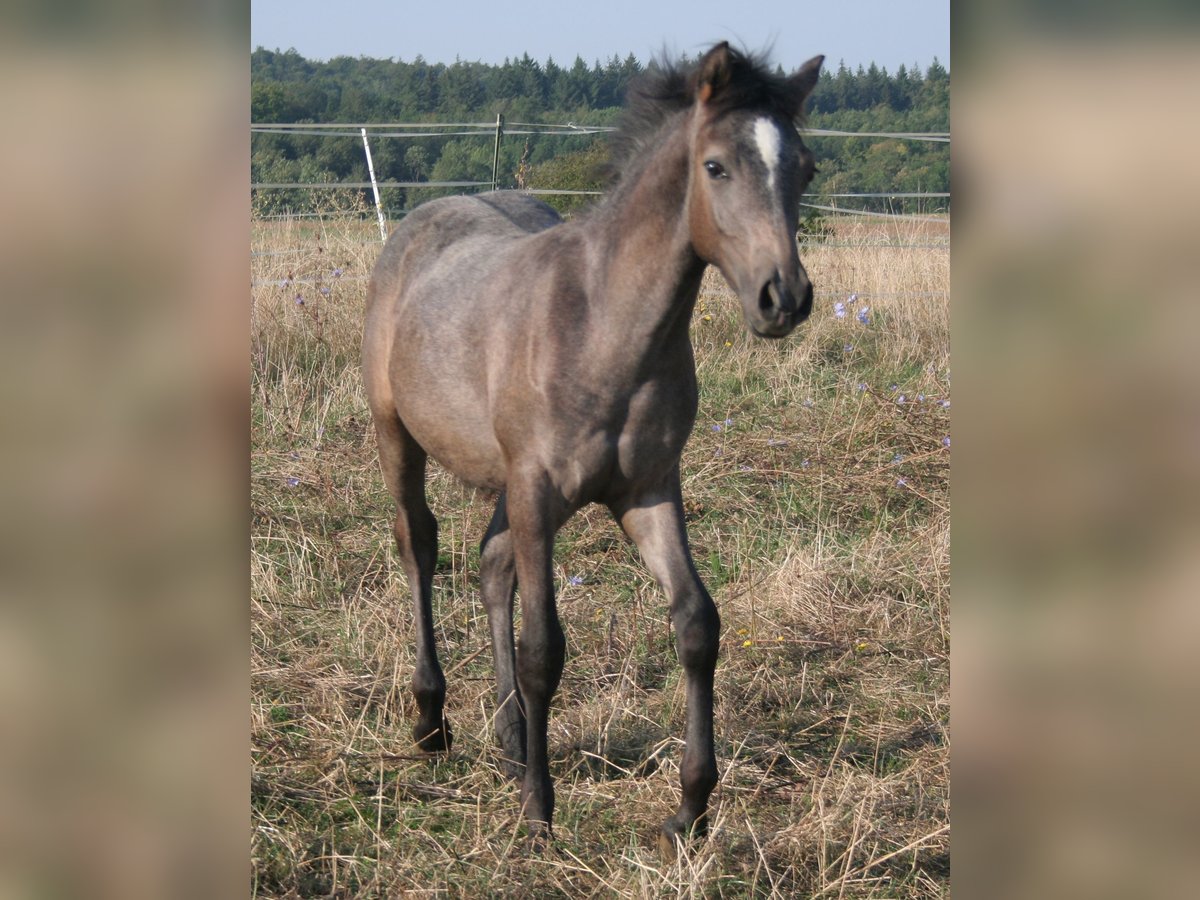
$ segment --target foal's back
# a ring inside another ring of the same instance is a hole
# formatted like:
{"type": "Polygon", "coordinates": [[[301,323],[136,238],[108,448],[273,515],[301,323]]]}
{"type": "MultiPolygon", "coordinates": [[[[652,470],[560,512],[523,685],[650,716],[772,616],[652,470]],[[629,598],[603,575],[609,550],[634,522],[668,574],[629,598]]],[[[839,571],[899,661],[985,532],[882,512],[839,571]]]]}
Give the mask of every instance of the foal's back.
{"type": "Polygon", "coordinates": [[[511,192],[496,192],[473,196],[448,197],[423,204],[407,216],[388,239],[374,270],[367,301],[366,318],[389,316],[404,306],[419,306],[432,318],[455,314],[457,306],[468,312],[476,299],[463,293],[472,286],[491,293],[499,269],[504,268],[513,241],[541,231],[563,221],[551,207],[529,196],[511,192]]]}

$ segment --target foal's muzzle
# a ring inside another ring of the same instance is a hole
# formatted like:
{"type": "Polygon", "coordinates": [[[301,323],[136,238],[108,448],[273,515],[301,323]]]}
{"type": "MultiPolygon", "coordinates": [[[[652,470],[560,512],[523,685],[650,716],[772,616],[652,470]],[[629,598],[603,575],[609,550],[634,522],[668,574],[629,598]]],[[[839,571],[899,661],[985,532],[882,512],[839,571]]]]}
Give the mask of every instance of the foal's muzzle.
{"type": "Polygon", "coordinates": [[[810,315],[813,302],[813,286],[805,275],[799,274],[790,284],[777,272],[760,288],[755,313],[750,322],[752,329],[761,337],[776,338],[785,336],[810,315]]]}

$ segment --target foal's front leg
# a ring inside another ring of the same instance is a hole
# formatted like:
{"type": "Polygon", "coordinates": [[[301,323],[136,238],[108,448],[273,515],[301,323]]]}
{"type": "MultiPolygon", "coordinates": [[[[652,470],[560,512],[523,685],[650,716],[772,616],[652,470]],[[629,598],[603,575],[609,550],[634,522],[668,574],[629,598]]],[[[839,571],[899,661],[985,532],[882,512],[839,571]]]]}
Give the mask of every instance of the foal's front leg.
{"type": "Polygon", "coordinates": [[[534,844],[544,843],[550,836],[554,804],[554,792],[548,769],[547,732],[550,701],[559,683],[565,659],[565,638],[557,615],[553,589],[552,558],[554,535],[563,517],[562,502],[540,474],[515,483],[511,478],[507,490],[507,513],[513,544],[522,617],[521,630],[517,648],[517,677],[526,715],[526,766],[521,790],[522,806],[534,844]]]}
{"type": "Polygon", "coordinates": [[[718,651],[720,621],[718,611],[697,573],[687,543],[679,481],[676,473],[661,489],[611,505],[612,511],[626,532],[636,542],[646,565],[669,597],[672,622],[676,633],[677,651],[686,676],[687,716],[684,753],[681,763],[681,800],[677,813],[663,824],[659,837],[660,851],[668,858],[674,858],[677,840],[707,831],[707,801],[718,780],[713,738],[713,680],[718,651]]]}

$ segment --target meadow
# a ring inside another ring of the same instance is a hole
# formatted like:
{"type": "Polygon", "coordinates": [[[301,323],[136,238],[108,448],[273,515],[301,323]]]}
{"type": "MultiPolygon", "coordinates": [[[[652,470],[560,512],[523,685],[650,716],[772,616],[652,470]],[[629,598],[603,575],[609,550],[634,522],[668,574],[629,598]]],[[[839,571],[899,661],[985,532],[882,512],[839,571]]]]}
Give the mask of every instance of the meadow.
{"type": "Polygon", "coordinates": [[[543,856],[527,853],[515,786],[501,775],[490,717],[494,701],[488,628],[477,590],[478,546],[494,501],[431,464],[428,495],[441,527],[434,610],[456,745],[446,757],[424,757],[411,743],[412,630],[409,595],[391,536],[392,502],[383,485],[357,365],[366,280],[379,249],[377,223],[349,215],[336,219],[255,221],[252,228],[251,667],[251,891],[255,897],[535,896],[588,897],[940,897],[949,895],[949,222],[834,219],[826,234],[802,242],[801,256],[818,292],[813,317],[784,342],[757,341],[745,331],[738,302],[717,271],[707,272],[692,327],[700,384],[700,413],[681,465],[693,556],[722,614],[715,720],[720,781],[710,804],[711,836],[684,859],[664,866],[652,838],[677,803],[684,695],[664,598],[605,509],[586,508],[559,533],[554,568],[569,656],[550,720],[551,771],[556,783],[555,846],[543,856]]]}

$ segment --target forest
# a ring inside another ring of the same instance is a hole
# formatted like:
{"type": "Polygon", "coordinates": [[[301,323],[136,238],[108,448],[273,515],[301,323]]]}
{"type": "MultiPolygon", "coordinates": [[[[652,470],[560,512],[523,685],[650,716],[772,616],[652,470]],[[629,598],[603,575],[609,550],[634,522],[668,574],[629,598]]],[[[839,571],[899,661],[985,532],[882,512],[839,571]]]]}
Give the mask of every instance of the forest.
{"type": "MultiPolygon", "coordinates": [[[[251,54],[251,121],[255,126],[276,123],[494,123],[498,114],[508,123],[591,126],[615,125],[628,84],[647,66],[632,55],[589,64],[578,57],[568,66],[534,60],[527,53],[498,65],[457,60],[451,64],[341,56],[327,61],[308,60],[292,49],[282,52],[259,47],[251,54]]],[[[829,198],[830,194],[950,192],[950,144],[864,135],[860,137],[805,137],[818,159],[819,172],[807,193],[813,203],[878,211],[938,213],[949,209],[949,200],[884,197],[829,198]]],[[[806,128],[863,133],[949,132],[949,72],[935,59],[926,69],[901,65],[893,74],[878,66],[851,68],[829,60],[809,101],[806,128]]],[[[507,134],[499,144],[498,186],[580,190],[603,190],[607,145],[602,134],[507,134]]],[[[376,176],[380,182],[491,181],[495,130],[474,135],[370,138],[376,176]]],[[[252,134],[251,184],[365,182],[367,169],[361,138],[256,133],[252,134]]],[[[254,214],[300,213],[364,206],[371,190],[263,189],[252,190],[254,214]]],[[[427,199],[462,188],[385,187],[382,200],[393,218],[427,199]]],[[[547,197],[564,212],[580,206],[585,197],[547,197]]]]}

